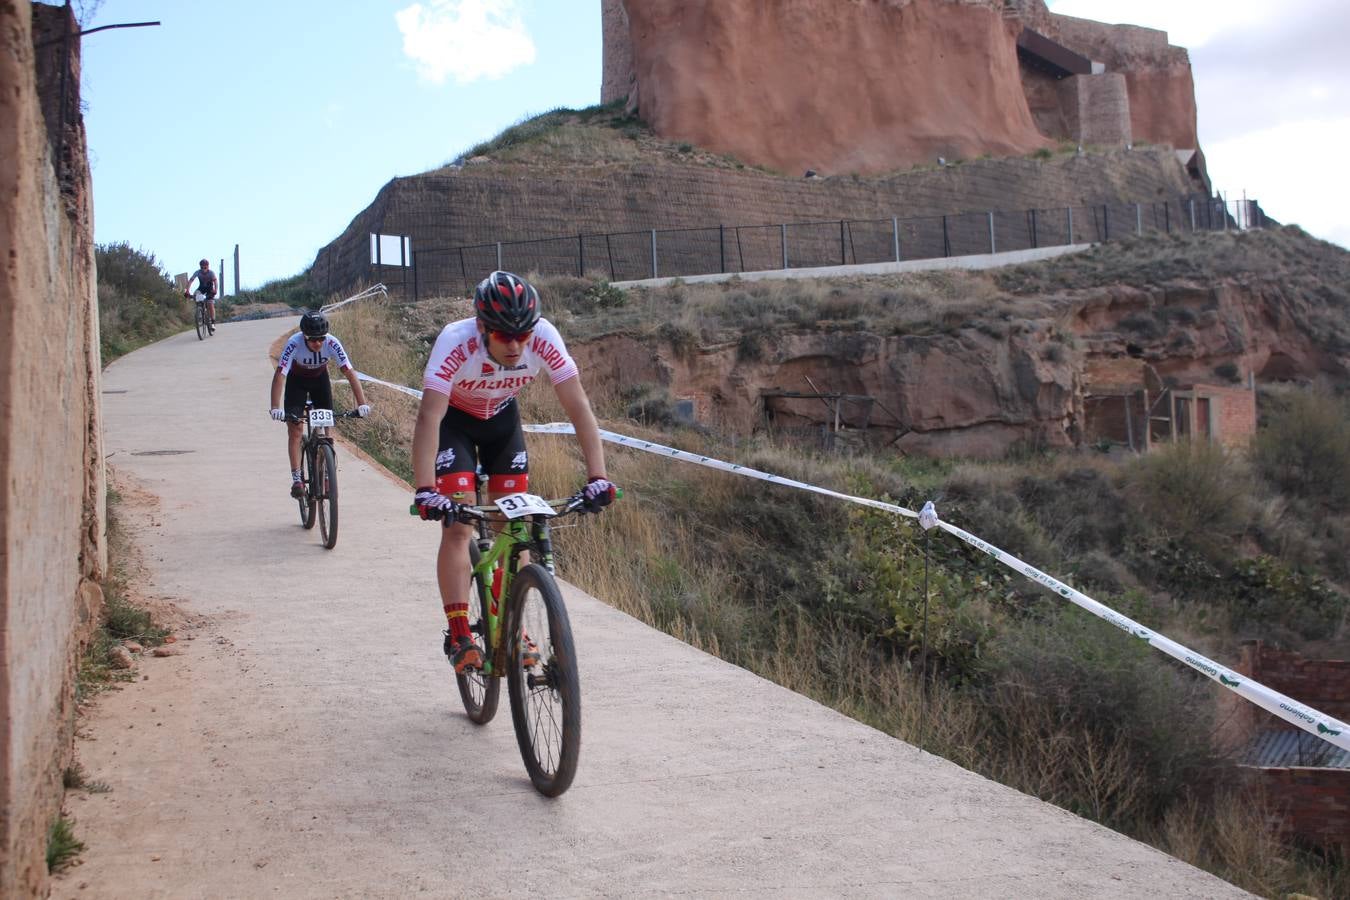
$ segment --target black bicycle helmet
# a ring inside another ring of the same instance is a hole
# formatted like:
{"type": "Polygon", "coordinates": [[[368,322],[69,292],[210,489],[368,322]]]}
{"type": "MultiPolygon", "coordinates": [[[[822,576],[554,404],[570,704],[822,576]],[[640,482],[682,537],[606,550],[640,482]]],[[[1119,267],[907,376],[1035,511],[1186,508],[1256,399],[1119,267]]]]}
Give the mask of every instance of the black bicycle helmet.
{"type": "Polygon", "coordinates": [[[300,328],[305,337],[322,337],[327,335],[329,330],[329,323],[325,315],[318,311],[310,311],[303,315],[300,322],[300,328]]]}
{"type": "Polygon", "coordinates": [[[474,306],[477,317],[489,329],[518,334],[531,330],[540,319],[540,300],[537,290],[523,279],[511,273],[503,271],[495,271],[477,285],[474,295],[474,306]]]}

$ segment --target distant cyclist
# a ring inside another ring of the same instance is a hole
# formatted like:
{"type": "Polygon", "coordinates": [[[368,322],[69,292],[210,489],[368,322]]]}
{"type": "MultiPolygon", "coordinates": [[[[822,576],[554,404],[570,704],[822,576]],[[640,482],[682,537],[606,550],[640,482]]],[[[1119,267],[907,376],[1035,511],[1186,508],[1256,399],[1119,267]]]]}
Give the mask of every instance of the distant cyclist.
{"type": "Polygon", "coordinates": [[[209,260],[201,259],[199,263],[199,269],[189,277],[184,296],[190,298],[194,298],[197,303],[206,303],[208,328],[210,333],[214,334],[215,313],[214,302],[217,291],[217,276],[210,268],[209,260]],[[190,289],[193,280],[197,280],[197,289],[195,293],[190,289]]]}
{"type": "Polygon", "coordinates": [[[335,361],[350,384],[357,404],[357,412],[362,417],[369,415],[370,407],[366,402],[360,382],[340,341],[330,333],[328,320],[321,312],[311,311],[301,317],[300,332],[291,337],[282,350],[271,387],[270,414],[274,420],[286,421],[288,415],[293,418],[288,423],[288,455],[291,471],[291,496],[298,498],[304,494],[300,451],[304,426],[300,420],[307,399],[311,400],[315,408],[333,409],[331,385],[328,370],[329,361],[335,361]]]}
{"type": "Polygon", "coordinates": [[[516,395],[543,370],[575,429],[589,478],[584,490],[585,508],[596,513],[613,500],[617,489],[608,479],[599,428],[580,380],[578,367],[568,353],[556,327],[541,316],[538,290],[514,274],[497,270],[477,285],[474,295],[475,317],[452,322],[439,334],[424,373],[424,389],[413,437],[414,501],[423,519],[446,519],[437,556],[437,580],[448,624],[442,648],[457,673],[483,664],[467,623],[471,566],[469,546],[474,526],[455,521],[459,502],[473,503],[477,467],[488,475],[488,496],[492,499],[528,489],[528,461],[516,395]]]}

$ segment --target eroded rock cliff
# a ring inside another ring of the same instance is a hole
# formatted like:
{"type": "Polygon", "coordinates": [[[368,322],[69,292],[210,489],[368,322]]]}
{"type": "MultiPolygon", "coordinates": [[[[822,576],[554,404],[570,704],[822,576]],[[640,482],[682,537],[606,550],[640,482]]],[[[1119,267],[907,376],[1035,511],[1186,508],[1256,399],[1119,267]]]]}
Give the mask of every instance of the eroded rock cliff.
{"type": "Polygon", "coordinates": [[[889,0],[839,3],[820,0],[782,0],[776,3],[689,3],[682,0],[626,0],[639,114],[660,134],[793,174],[809,169],[836,172],[873,173],[897,169],[902,161],[1029,153],[1048,143],[1035,127],[1020,86],[1016,48],[1017,20],[1004,18],[994,0],[889,0]]]}
{"type": "Polygon", "coordinates": [[[658,337],[612,336],[596,342],[574,342],[571,348],[591,378],[613,385],[650,385],[694,404],[696,420],[725,432],[747,434],[765,425],[768,409],[778,424],[830,426],[834,410],[819,398],[767,398],[775,392],[828,393],[871,397],[871,404],[843,404],[841,425],[859,430],[866,423],[870,441],[921,454],[996,457],[1019,445],[1049,448],[1079,446],[1096,440],[1090,406],[1106,387],[1111,397],[1130,384],[1157,396],[1163,388],[1208,385],[1223,393],[1278,379],[1350,381],[1350,331],[1338,302],[1316,287],[1275,278],[1206,279],[1197,275],[1142,288],[1119,283],[990,301],[986,310],[937,311],[932,322],[900,334],[867,332],[858,322],[774,331],[754,341],[742,336],[700,344],[658,337]]]}

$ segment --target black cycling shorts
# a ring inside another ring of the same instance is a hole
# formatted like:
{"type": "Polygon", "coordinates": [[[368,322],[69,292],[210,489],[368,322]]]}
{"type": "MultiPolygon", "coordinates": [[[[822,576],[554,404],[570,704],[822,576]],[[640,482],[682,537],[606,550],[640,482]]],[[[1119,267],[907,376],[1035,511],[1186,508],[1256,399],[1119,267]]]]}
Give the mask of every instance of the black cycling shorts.
{"type": "Polygon", "coordinates": [[[287,375],[285,383],[283,407],[287,415],[298,417],[302,415],[307,397],[317,409],[333,409],[332,400],[331,381],[328,373],[325,369],[316,375],[304,375],[293,371],[287,375]]]}
{"type": "Polygon", "coordinates": [[[474,487],[474,473],[479,469],[489,477],[489,491],[496,494],[524,491],[528,488],[528,460],[518,406],[513,398],[494,416],[486,420],[479,419],[454,407],[449,407],[441,422],[435,469],[438,490],[450,497],[471,497],[474,487]]]}

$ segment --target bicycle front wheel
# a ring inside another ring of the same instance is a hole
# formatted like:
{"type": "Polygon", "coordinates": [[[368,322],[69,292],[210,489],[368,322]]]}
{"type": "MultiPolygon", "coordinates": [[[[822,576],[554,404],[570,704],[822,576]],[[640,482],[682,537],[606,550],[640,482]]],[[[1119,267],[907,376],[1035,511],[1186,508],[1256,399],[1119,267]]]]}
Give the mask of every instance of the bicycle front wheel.
{"type": "Polygon", "coordinates": [[[337,542],[338,528],[338,490],[335,451],[331,444],[322,444],[316,454],[315,461],[315,501],[320,530],[321,542],[326,549],[332,549],[337,542]]]}
{"type": "Polygon", "coordinates": [[[306,530],[311,529],[315,523],[316,504],[314,498],[315,472],[315,455],[311,446],[302,447],[302,479],[303,491],[297,500],[299,508],[300,522],[306,530]]]}
{"type": "Polygon", "coordinates": [[[204,340],[206,333],[206,325],[204,315],[203,305],[199,302],[195,303],[196,307],[195,318],[196,333],[199,341],[204,340]]]}
{"type": "MultiPolygon", "coordinates": [[[[470,720],[477,724],[485,724],[492,720],[497,710],[501,681],[500,677],[485,674],[481,669],[468,669],[456,675],[457,686],[466,712],[470,720]]],[[[472,575],[469,591],[469,626],[471,634],[484,660],[491,659],[486,613],[488,598],[482,579],[472,575]]],[[[471,565],[476,566],[481,558],[476,542],[470,540],[471,565]]]]}
{"type": "Polygon", "coordinates": [[[556,797],[568,789],[575,775],[579,757],[581,718],[579,679],[571,630],[561,593],[552,575],[539,564],[528,564],[515,577],[512,584],[507,670],[513,721],[524,764],[536,789],[545,796],[556,797]]]}

